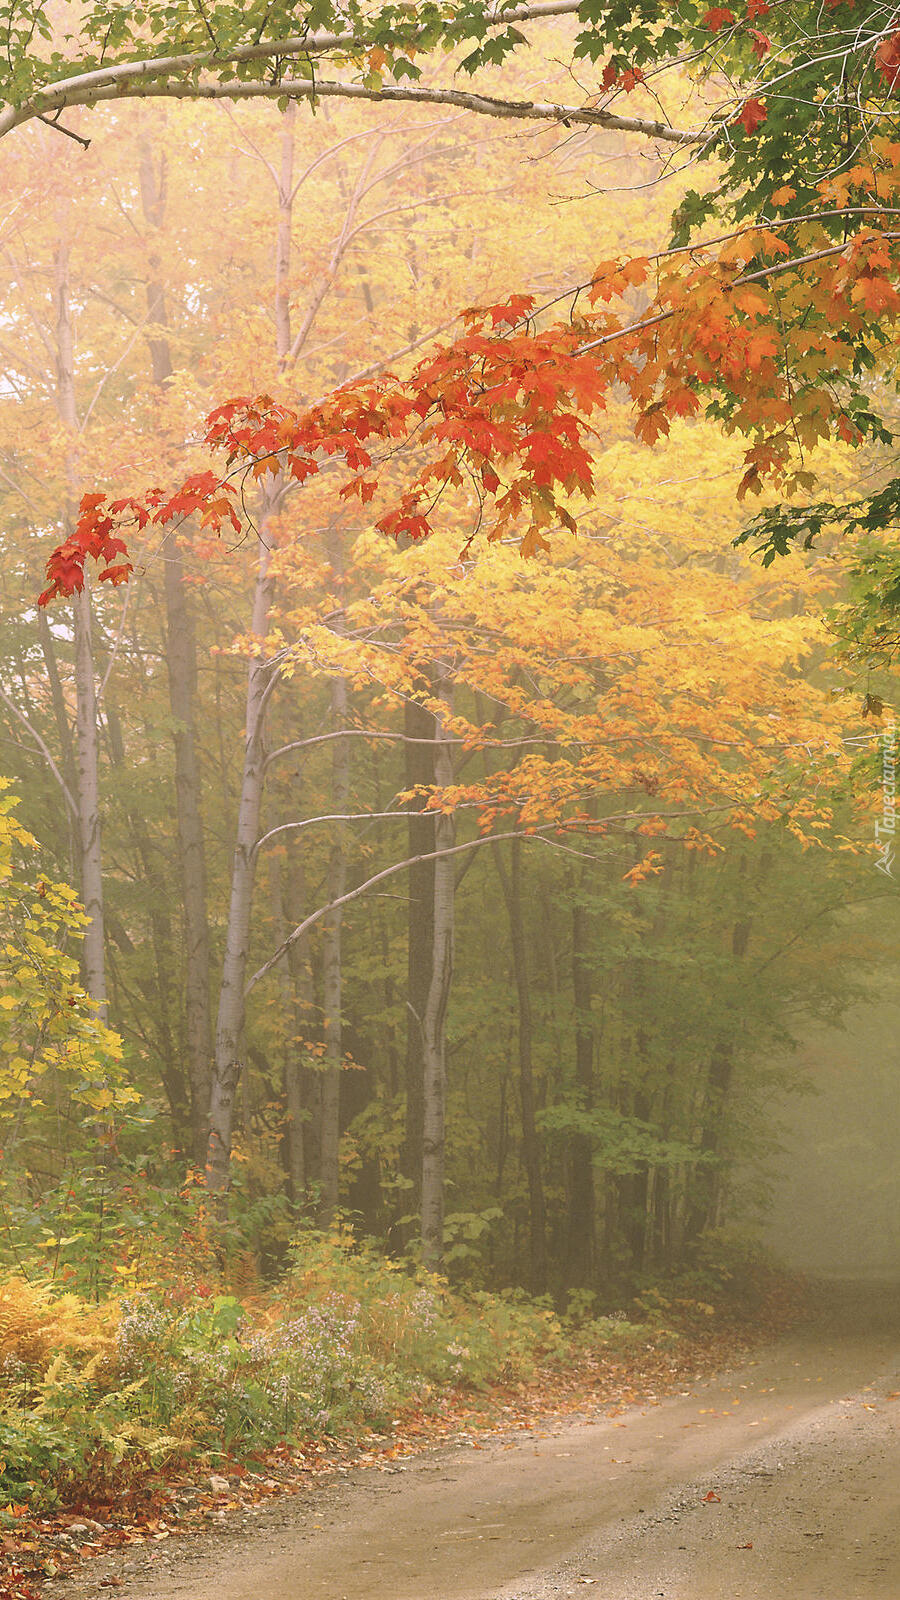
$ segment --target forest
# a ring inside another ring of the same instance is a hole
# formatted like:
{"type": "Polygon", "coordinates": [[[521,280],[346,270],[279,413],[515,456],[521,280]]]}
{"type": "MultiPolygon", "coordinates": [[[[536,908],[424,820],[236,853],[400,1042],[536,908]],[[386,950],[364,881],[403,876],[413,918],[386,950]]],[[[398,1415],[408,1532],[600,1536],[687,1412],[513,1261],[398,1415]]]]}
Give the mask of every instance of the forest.
{"type": "Polygon", "coordinates": [[[815,1089],[794,1059],[797,1042],[874,992],[892,951],[897,557],[892,531],[900,143],[892,141],[900,39],[888,11],[857,5],[853,48],[831,48],[853,6],[833,5],[809,44],[807,6],[523,5],[105,5],[2,6],[0,413],[0,920],[0,1539],[14,1600],[67,1565],[27,1519],[82,1505],[88,1481],[130,1508],[142,1475],[383,1434],[396,1416],[444,1416],[466,1396],[605,1359],[665,1383],[791,1301],[792,1287],[754,1246],[790,1097],[815,1089]]]}

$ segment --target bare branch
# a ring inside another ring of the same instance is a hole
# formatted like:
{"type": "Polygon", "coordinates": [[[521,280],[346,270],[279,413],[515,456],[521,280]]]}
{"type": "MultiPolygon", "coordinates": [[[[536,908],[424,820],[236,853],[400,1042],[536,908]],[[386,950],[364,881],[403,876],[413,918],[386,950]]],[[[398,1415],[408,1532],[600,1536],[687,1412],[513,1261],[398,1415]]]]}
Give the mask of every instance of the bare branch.
{"type": "Polygon", "coordinates": [[[315,825],[333,823],[345,823],[357,821],[371,822],[388,819],[406,820],[412,817],[436,817],[436,812],[434,808],[426,810],[394,810],[390,811],[334,814],[325,814],[280,824],[258,838],[253,847],[251,854],[255,856],[264,845],[276,836],[289,832],[299,831],[315,825]]]}
{"type": "MultiPolygon", "coordinates": [[[[393,732],[372,731],[364,729],[345,729],[293,741],[272,751],[265,760],[267,766],[276,759],[297,750],[305,749],[341,738],[357,737],[373,740],[418,745],[434,745],[434,738],[421,738],[393,732]]],[[[469,740],[462,737],[443,736],[441,742],[466,746],[471,750],[509,748],[553,744],[557,741],[548,735],[506,740],[469,740]]]]}
{"type": "Polygon", "coordinates": [[[10,711],[22,725],[36,746],[61,790],[66,804],[72,816],[77,818],[77,805],[45,741],[26,715],[22,712],[5,690],[0,687],[0,698],[10,711]]]}
{"type": "Polygon", "coordinates": [[[51,118],[42,114],[38,114],[38,120],[62,135],[72,140],[85,150],[90,147],[91,140],[60,124],[56,118],[51,118]]]}
{"type": "MultiPolygon", "coordinates": [[[[273,954],[253,975],[246,984],[244,992],[245,998],[262,978],[266,976],[298,939],[333,910],[360,897],[381,881],[422,862],[462,853],[495,841],[515,837],[522,837],[521,830],[512,830],[506,833],[487,835],[441,850],[422,853],[389,866],[334,901],[309,914],[278,947],[273,954]]],[[[523,836],[548,843],[539,833],[523,836]]],[[[553,824],[554,831],[560,831],[560,824],[553,824]]]]}
{"type": "MultiPolygon", "coordinates": [[[[277,948],[271,957],[254,973],[245,986],[245,999],[260,980],[268,974],[298,939],[330,912],[359,898],[381,881],[422,862],[470,851],[482,846],[513,838],[552,846],[568,853],[585,855],[562,844],[557,836],[573,832],[602,838],[614,824],[676,818],[680,819],[733,809],[733,803],[666,812],[629,811],[600,817],[589,823],[579,820],[562,820],[538,826],[526,833],[519,828],[500,833],[490,833],[445,849],[421,853],[383,869],[352,890],[308,915],[277,948]]],[[[439,816],[437,811],[428,814],[439,816]]]]}

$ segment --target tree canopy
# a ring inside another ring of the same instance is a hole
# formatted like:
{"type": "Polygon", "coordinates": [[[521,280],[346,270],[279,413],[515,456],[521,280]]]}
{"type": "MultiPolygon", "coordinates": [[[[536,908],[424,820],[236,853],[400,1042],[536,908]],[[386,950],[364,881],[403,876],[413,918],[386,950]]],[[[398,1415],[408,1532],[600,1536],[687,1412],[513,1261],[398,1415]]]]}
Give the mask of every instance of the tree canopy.
{"type": "MultiPolygon", "coordinates": [[[[570,128],[589,121],[685,151],[667,156],[706,181],[682,192],[667,240],[652,254],[603,260],[548,301],[511,283],[509,297],[486,308],[459,309],[463,332],[434,347],[415,368],[351,382],[310,409],[282,395],[229,397],[210,416],[206,439],[227,464],[142,500],[90,498],[79,527],[51,564],[46,598],[77,586],[85,555],[95,556],[109,582],[127,579],[126,529],[201,511],[208,527],[237,526],[235,471],[285,471],[301,482],[336,456],[350,469],[341,493],[377,498],[382,458],[414,438],[418,461],[373,517],[383,532],[409,541],[428,536],[453,492],[469,500],[472,532],[500,539],[514,523],[526,554],[541,546],[553,526],[575,527],[593,488],[589,440],[611,393],[623,387],[632,398],[637,438],[651,445],[680,416],[707,415],[746,440],[738,497],[772,486],[781,497],[808,494],[817,481],[812,453],[823,439],[891,441],[892,430],[871,375],[890,373],[896,326],[900,157],[894,106],[900,32],[882,7],[750,3],[746,8],[599,4],[526,6],[160,6],[78,9],[71,34],[64,30],[69,8],[14,7],[7,109],[0,131],[37,115],[63,126],[67,109],[132,95],[323,100],[329,96],[428,100],[570,128]],[[529,36],[549,31],[580,91],[569,106],[493,94],[498,67],[508,74],[529,61],[529,36]],[[653,116],[619,114],[626,101],[653,116]]],[[[759,530],[769,560],[797,537],[814,539],[817,525],[795,507],[788,515],[769,511],[759,530]]]]}

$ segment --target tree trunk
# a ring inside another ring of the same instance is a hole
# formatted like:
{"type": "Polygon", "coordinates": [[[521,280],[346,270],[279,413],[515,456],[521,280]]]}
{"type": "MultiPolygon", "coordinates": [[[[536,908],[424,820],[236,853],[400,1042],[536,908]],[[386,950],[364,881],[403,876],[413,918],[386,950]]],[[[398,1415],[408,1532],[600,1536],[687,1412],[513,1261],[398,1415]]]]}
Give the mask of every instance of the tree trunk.
{"type": "MultiPolygon", "coordinates": [[[[207,1158],[207,1186],[212,1193],[223,1194],[228,1189],[235,1095],[241,1071],[239,1051],[244,1019],[244,987],[249,946],[252,895],[265,769],[263,737],[266,704],[276,670],[259,654],[250,660],[246,707],[244,758],[232,868],[230,897],[216,1025],[207,1158]]],[[[257,573],[251,628],[261,653],[266,634],[273,586],[270,570],[270,549],[265,536],[267,513],[261,519],[257,573]]]]}
{"type": "Polygon", "coordinates": [[[104,942],[104,907],[102,870],[97,707],[91,634],[92,622],[88,585],[73,600],[75,624],[76,741],[79,819],[79,844],[81,895],[89,922],[84,935],[82,957],[86,990],[99,1005],[100,1015],[106,1016],[106,988],[104,942]]]}
{"type": "MultiPolygon", "coordinates": [[[[595,1205],[592,1142],[586,1134],[573,1135],[570,1152],[570,1195],[568,1248],[569,1282],[577,1286],[588,1286],[593,1280],[595,1251],[595,1205]]],[[[572,911],[573,959],[572,964],[575,1019],[575,1082],[578,1109],[589,1112],[593,1102],[594,1021],[592,1013],[592,988],[588,941],[589,917],[584,901],[577,892],[572,911]]],[[[582,874],[581,894],[585,888],[585,874],[582,874]]]]}
{"type": "Polygon", "coordinates": [[[536,1103],[532,1051],[533,1034],[531,1000],[521,890],[521,841],[516,839],[511,842],[509,871],[505,868],[499,846],[494,846],[494,856],[507,906],[518,1009],[518,1056],[523,1155],[529,1194],[530,1289],[533,1294],[545,1293],[547,1277],[545,1205],[541,1167],[540,1145],[536,1125],[536,1103]]]}
{"type": "MultiPolygon", "coordinates": [[[[105,965],[97,706],[92,647],[92,615],[88,582],[73,598],[76,709],[75,718],[75,757],[78,811],[78,848],[81,897],[89,921],[83,936],[82,961],[85,987],[105,1021],[107,1000],[105,965]]],[[[74,354],[69,302],[69,248],[64,230],[54,257],[54,285],[56,302],[57,408],[72,443],[66,454],[67,505],[66,526],[71,529],[77,509],[77,472],[74,454],[78,425],[74,381],[74,354]]]]}
{"type": "MultiPolygon", "coordinates": [[[[146,998],[150,1014],[150,1026],[157,1042],[162,1083],[169,1105],[175,1147],[189,1155],[191,1135],[189,1083],[184,1068],[184,1051],[173,1009],[178,992],[176,955],[166,876],[161,868],[160,853],[154,848],[145,817],[141,812],[128,809],[126,818],[141,876],[149,892],[148,914],[155,965],[155,980],[137,981],[146,998]]],[[[106,722],[112,761],[120,770],[125,764],[125,749],[120,719],[115,704],[107,700],[106,722]]]]}
{"type": "MultiPolygon", "coordinates": [[[[695,1173],[685,1229],[686,1240],[693,1241],[706,1229],[716,1225],[722,1192],[721,1157],[723,1138],[723,1122],[735,1066],[733,1042],[731,1035],[724,1033],[710,1064],[705,1090],[699,1151],[705,1159],[695,1173]]],[[[741,920],[734,925],[732,932],[732,956],[738,961],[745,955],[749,941],[751,926],[749,921],[741,920]]]]}
{"type": "Polygon", "coordinates": [[[186,1049],[190,1084],[193,1155],[199,1165],[205,1160],[208,1137],[208,1118],[212,1078],[212,1031],[210,993],[210,944],[207,910],[207,879],[194,703],[197,671],[195,633],[185,597],[183,560],[174,535],[169,535],[163,548],[166,606],[166,656],[170,706],[175,724],[173,736],[179,873],[184,919],[184,962],[186,1049]]]}
{"type": "MultiPolygon", "coordinates": [[[[199,1165],[206,1159],[212,1072],[212,1034],[210,992],[210,947],[207,908],[207,884],[195,713],[197,674],[196,638],[184,586],[184,563],[178,535],[170,532],[162,545],[166,617],[166,659],[170,706],[174,724],[175,789],[180,887],[184,919],[184,980],[186,1051],[190,1085],[193,1158],[199,1165]]],[[[161,390],[172,380],[173,368],[167,330],[167,312],[159,252],[151,247],[148,253],[147,312],[151,327],[148,339],[154,384],[161,390]]],[[[161,229],[165,220],[166,177],[165,156],[155,170],[151,144],[145,137],[140,144],[139,175],[144,223],[161,229]]]]}
{"type": "MultiPolygon", "coordinates": [[[[325,1063],[321,1091],[321,1220],[328,1223],[337,1208],[339,1196],[340,1095],[343,1052],[342,1041],[342,907],[334,907],[323,920],[323,992],[325,1063]]],[[[339,815],[346,810],[349,794],[350,754],[348,740],[336,739],[332,746],[332,800],[334,812],[339,815]]],[[[347,872],[343,825],[338,822],[329,857],[327,896],[329,902],[339,899],[345,892],[347,872]]],[[[347,726],[348,698],[345,679],[338,677],[331,680],[330,689],[332,729],[336,731],[347,726]]]]}
{"type": "MultiPolygon", "coordinates": [[[[284,1111],[281,1156],[288,1196],[293,1207],[298,1210],[304,1205],[311,1176],[307,1156],[307,1125],[310,1119],[309,1069],[304,1062],[304,1044],[308,1041],[314,1007],[307,937],[303,936],[288,946],[286,961],[277,967],[282,1007],[288,1031],[283,1060],[284,1111]]],[[[273,922],[278,944],[284,944],[292,927],[298,925],[307,909],[303,848],[292,850],[289,845],[283,864],[278,853],[273,853],[269,863],[273,897],[273,922]]],[[[299,810],[301,806],[301,789],[298,772],[291,783],[292,804],[299,810]]]]}
{"type": "MultiPolygon", "coordinates": [[[[285,1062],[286,1127],[287,1131],[286,1150],[289,1187],[293,1204],[297,1207],[302,1203],[309,1185],[316,1180],[321,1141],[320,1128],[320,1106],[317,1102],[320,1086],[320,1074],[314,1072],[302,1059],[302,1042],[311,1039],[314,1013],[314,988],[308,937],[304,935],[288,946],[287,967],[291,988],[294,1023],[294,1037],[285,1062]]],[[[302,846],[288,854],[286,889],[287,931],[301,922],[308,909],[303,850],[302,846]]]]}
{"type": "MultiPolygon", "coordinates": [[[[455,857],[438,856],[434,864],[434,905],[431,971],[423,1018],[423,1147],[421,1217],[422,1262],[432,1271],[440,1267],[443,1251],[446,1079],[446,1041],[445,1022],[453,969],[455,857]]],[[[435,787],[443,788],[453,782],[452,745],[441,738],[442,718],[436,719],[433,772],[435,787]]],[[[449,850],[455,841],[455,822],[452,813],[436,813],[433,847],[438,851],[449,850]]],[[[438,681],[435,692],[451,709],[452,689],[448,677],[438,681]]]]}
{"type": "MultiPolygon", "coordinates": [[[[230,900],[217,1013],[206,1169],[208,1189],[222,1196],[228,1189],[235,1096],[241,1070],[239,1051],[245,1011],[244,991],[249,945],[253,885],[265,773],[263,737],[266,705],[278,669],[267,664],[262,655],[274,587],[267,529],[284,487],[280,473],[265,481],[258,537],[259,550],[251,626],[259,654],[252,657],[248,671],[245,747],[232,871],[230,900]]],[[[275,257],[276,354],[280,365],[288,358],[290,336],[289,297],[293,153],[295,113],[290,105],[282,117],[281,165],[275,257]]]]}
{"type": "MultiPolygon", "coordinates": [[[[404,1142],[400,1161],[401,1171],[410,1186],[405,1192],[403,1211],[416,1214],[420,1207],[423,1158],[424,1062],[424,1018],[431,981],[433,956],[435,861],[417,861],[410,869],[408,883],[407,1004],[405,1074],[406,1109],[404,1142]]],[[[405,704],[404,731],[407,739],[424,741],[405,745],[405,787],[428,786],[434,779],[434,752],[429,743],[436,737],[436,723],[433,712],[409,699],[405,704]]],[[[435,850],[435,818],[411,816],[407,825],[408,855],[413,858],[435,850]]]]}

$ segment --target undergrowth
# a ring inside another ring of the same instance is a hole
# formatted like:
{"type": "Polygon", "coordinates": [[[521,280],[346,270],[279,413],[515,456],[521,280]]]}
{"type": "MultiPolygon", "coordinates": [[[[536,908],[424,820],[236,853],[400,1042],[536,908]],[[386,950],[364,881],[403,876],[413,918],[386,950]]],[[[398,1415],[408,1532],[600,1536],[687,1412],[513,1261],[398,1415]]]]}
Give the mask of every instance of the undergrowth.
{"type": "Polygon", "coordinates": [[[744,1316],[764,1324],[766,1297],[781,1293],[778,1277],[741,1243],[713,1238],[685,1276],[632,1289],[611,1316],[594,1293],[571,1294],[565,1315],[519,1291],[460,1290],[409,1262],[395,1262],[339,1224],[326,1234],[310,1226],[285,1230],[277,1281],[263,1288],[258,1257],[238,1230],[213,1221],[200,1186],[189,1182],[147,1226],[148,1175],[139,1171],[114,1204],[103,1172],[73,1179],[25,1221],[0,1190],[0,1529],[21,1505],[49,1510],[77,1503],[87,1492],[126,1491],[146,1474],[251,1457],[279,1446],[391,1430],[399,1416],[439,1411],[451,1396],[529,1384],[536,1378],[605,1361],[637,1366],[684,1343],[692,1347],[744,1316]]]}
{"type": "Polygon", "coordinates": [[[86,1485],[124,1484],[149,1469],[252,1455],[281,1442],[390,1429],[396,1414],[413,1406],[427,1411],[451,1391],[527,1382],[541,1368],[573,1361],[578,1350],[664,1343],[671,1335],[659,1325],[637,1327],[621,1318],[581,1318],[577,1329],[520,1293],[460,1295],[432,1274],[391,1262],[338,1228],[328,1235],[306,1232],[290,1249],[290,1266],[273,1290],[231,1294],[198,1273],[129,1284],[122,1294],[93,1304],[79,1294],[9,1273],[0,1283],[0,1504],[65,1505],[86,1485]]]}

